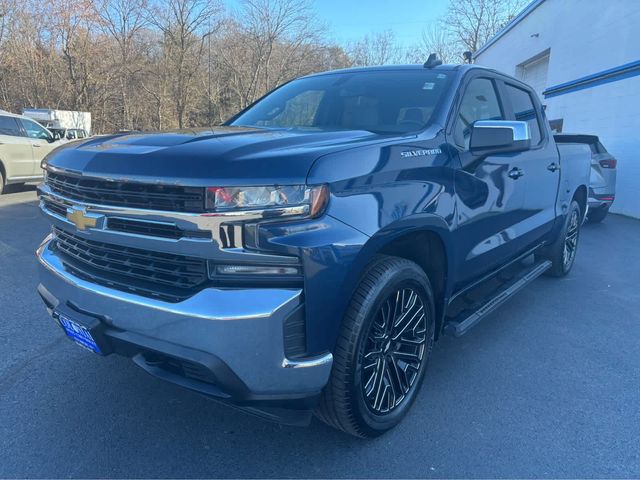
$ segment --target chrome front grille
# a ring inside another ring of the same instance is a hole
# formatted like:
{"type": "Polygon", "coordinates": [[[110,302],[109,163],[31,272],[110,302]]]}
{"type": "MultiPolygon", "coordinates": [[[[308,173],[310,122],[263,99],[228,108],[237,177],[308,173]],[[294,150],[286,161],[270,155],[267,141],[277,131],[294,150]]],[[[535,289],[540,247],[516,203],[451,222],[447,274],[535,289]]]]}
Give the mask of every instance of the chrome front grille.
{"type": "Polygon", "coordinates": [[[157,222],[145,221],[115,217],[110,217],[107,222],[107,229],[113,231],[138,235],[175,239],[185,238],[204,239],[211,239],[211,231],[188,230],[184,230],[173,224],[161,222],[157,222]]]}
{"type": "Polygon", "coordinates": [[[63,203],[55,202],[47,199],[43,201],[44,207],[51,212],[61,217],[66,217],[67,213],[67,205],[63,203]]]}
{"type": "Polygon", "coordinates": [[[80,176],[63,173],[47,172],[46,183],[53,192],[70,199],[86,203],[101,205],[153,210],[198,213],[203,213],[205,204],[205,189],[200,187],[188,187],[172,185],[163,185],[124,181],[113,181],[80,176]]]}
{"type": "MultiPolygon", "coordinates": [[[[106,224],[106,230],[137,235],[153,237],[166,238],[176,240],[183,238],[211,240],[212,236],[210,230],[189,230],[180,228],[175,223],[146,220],[133,219],[118,217],[109,217],[106,224]]],[[[63,218],[67,217],[67,209],[74,206],[73,204],[59,199],[54,199],[44,196],[41,200],[42,205],[45,210],[63,218]]]]}
{"type": "Polygon", "coordinates": [[[59,255],[65,267],[73,274],[92,282],[120,290],[174,302],[178,302],[198,292],[208,280],[206,260],[198,258],[166,253],[150,251],[89,240],[54,227],[54,248],[59,255]]]}

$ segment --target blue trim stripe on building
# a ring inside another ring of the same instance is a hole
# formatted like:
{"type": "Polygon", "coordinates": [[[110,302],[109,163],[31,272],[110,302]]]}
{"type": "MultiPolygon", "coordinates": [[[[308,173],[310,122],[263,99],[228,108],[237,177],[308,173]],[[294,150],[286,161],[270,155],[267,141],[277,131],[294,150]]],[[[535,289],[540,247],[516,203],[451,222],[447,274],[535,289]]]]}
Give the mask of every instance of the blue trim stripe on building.
{"type": "Polygon", "coordinates": [[[546,0],[533,0],[515,17],[492,37],[480,48],[472,55],[474,59],[478,56],[519,23],[546,0]]]}
{"type": "Polygon", "coordinates": [[[638,60],[593,74],[568,82],[553,86],[546,89],[542,92],[545,99],[601,85],[640,75],[640,60],[638,60]]]}

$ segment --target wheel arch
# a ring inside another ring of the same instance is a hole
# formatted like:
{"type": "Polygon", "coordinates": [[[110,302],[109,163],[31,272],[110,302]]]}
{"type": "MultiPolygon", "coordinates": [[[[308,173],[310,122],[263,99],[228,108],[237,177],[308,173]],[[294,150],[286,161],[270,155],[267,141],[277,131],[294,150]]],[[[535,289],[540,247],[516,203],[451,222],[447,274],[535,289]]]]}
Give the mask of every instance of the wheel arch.
{"type": "Polygon", "coordinates": [[[7,171],[3,161],[1,157],[0,159],[0,172],[2,175],[3,180],[5,183],[6,185],[7,179],[7,171]]]}
{"type": "Polygon", "coordinates": [[[444,241],[434,230],[425,229],[405,234],[384,245],[379,253],[407,259],[419,265],[429,279],[433,289],[436,314],[436,338],[440,332],[444,315],[447,281],[449,270],[447,262],[447,253],[444,241]]]}
{"type": "Polygon", "coordinates": [[[452,262],[450,230],[443,218],[430,215],[426,218],[414,219],[410,217],[396,222],[383,229],[370,238],[362,250],[358,263],[357,275],[350,290],[354,291],[358,284],[368,265],[376,255],[388,255],[406,259],[417,263],[428,277],[433,287],[436,311],[436,337],[441,330],[446,304],[451,292],[450,275],[453,270],[452,262]]]}
{"type": "Polygon", "coordinates": [[[571,200],[575,200],[579,204],[583,220],[586,217],[588,201],[587,189],[585,185],[580,185],[576,190],[571,200]]]}

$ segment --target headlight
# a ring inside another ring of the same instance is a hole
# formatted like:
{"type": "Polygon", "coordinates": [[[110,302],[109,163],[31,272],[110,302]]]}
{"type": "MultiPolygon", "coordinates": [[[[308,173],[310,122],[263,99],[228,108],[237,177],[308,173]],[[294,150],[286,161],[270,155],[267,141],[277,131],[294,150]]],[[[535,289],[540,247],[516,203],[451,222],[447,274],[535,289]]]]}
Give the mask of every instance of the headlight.
{"type": "Polygon", "coordinates": [[[270,210],[277,211],[281,215],[301,215],[315,217],[322,213],[329,198],[327,185],[310,187],[303,185],[291,185],[289,186],[262,186],[240,187],[207,187],[206,204],[206,210],[212,212],[220,212],[238,210],[270,210]],[[287,207],[304,207],[301,209],[291,209],[287,207]]]}

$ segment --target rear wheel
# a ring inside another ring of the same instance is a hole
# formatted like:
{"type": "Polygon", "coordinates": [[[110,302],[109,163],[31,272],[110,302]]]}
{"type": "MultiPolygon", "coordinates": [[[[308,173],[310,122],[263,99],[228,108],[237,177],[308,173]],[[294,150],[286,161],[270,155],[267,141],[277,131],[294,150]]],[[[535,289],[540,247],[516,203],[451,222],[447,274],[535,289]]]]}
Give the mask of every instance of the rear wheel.
{"type": "Polygon", "coordinates": [[[565,217],[563,227],[558,238],[549,248],[548,253],[545,257],[552,261],[552,266],[546,273],[551,276],[560,277],[567,275],[574,264],[577,251],[580,229],[582,222],[582,213],[579,204],[574,200],[571,204],[565,217]]]}
{"type": "Polygon", "coordinates": [[[588,221],[591,223],[599,223],[603,221],[607,215],[609,210],[609,205],[605,205],[597,208],[590,209],[588,213],[588,221]]]}
{"type": "Polygon", "coordinates": [[[0,169],[0,194],[1,196],[4,192],[5,182],[2,171],[0,169]]]}
{"type": "Polygon", "coordinates": [[[395,257],[379,257],[367,270],[351,301],[335,349],[333,370],[316,415],[329,425],[358,437],[372,437],[377,436],[396,426],[406,414],[415,399],[421,385],[434,340],[435,322],[433,292],[429,281],[423,270],[413,262],[395,257]]]}

